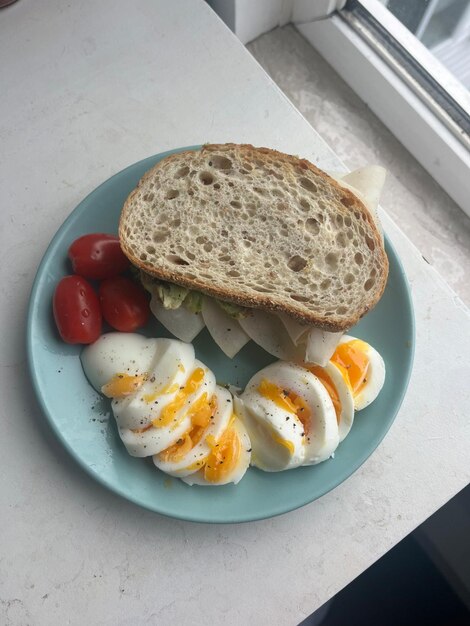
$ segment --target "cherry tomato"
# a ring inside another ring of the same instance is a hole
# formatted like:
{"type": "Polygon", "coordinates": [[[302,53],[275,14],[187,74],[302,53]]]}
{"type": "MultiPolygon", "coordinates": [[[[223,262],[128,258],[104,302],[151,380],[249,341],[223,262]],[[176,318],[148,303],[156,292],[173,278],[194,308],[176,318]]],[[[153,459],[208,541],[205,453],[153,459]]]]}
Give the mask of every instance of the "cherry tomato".
{"type": "Polygon", "coordinates": [[[77,274],[89,279],[101,280],[115,276],[125,271],[130,265],[129,261],[120,248],[119,239],[113,235],[96,233],[82,236],[73,242],[68,251],[68,256],[72,263],[73,271],[77,274]]]}
{"type": "Polygon", "coordinates": [[[60,336],[66,343],[75,344],[88,344],[97,340],[101,333],[102,317],[99,299],[92,287],[84,278],[76,275],[71,275],[63,278],[58,284],[55,290],[53,300],[53,314],[60,336]]]}
{"type": "Polygon", "coordinates": [[[149,308],[148,297],[144,289],[128,278],[121,276],[104,280],[100,285],[99,292],[99,296],[104,319],[115,329],[124,332],[131,332],[140,327],[146,324],[149,316],[149,308]]]}

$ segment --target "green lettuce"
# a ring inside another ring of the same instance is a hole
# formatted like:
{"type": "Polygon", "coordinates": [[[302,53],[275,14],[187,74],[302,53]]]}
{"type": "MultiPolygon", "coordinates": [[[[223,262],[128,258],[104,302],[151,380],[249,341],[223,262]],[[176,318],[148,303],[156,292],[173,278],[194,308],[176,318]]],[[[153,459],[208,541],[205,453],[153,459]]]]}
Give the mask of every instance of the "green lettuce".
{"type": "MultiPolygon", "coordinates": [[[[140,271],[140,279],[144,288],[153,295],[156,294],[166,309],[175,310],[183,306],[190,311],[194,313],[201,313],[202,309],[202,302],[204,294],[199,291],[190,289],[165,281],[160,280],[150,275],[143,271],[140,271]]],[[[223,301],[214,298],[218,305],[230,316],[235,319],[242,319],[248,315],[248,309],[233,303],[223,301]]]]}

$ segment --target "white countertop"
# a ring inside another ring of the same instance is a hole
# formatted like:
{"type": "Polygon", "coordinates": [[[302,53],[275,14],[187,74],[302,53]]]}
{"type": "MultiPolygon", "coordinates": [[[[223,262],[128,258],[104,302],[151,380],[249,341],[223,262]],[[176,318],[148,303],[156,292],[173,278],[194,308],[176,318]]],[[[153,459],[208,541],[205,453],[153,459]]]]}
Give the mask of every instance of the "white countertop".
{"type": "Polygon", "coordinates": [[[350,479],[315,503],[275,519],[240,525],[216,526],[175,521],[144,511],[106,491],[78,468],[51,434],[32,394],[25,361],[25,317],[30,288],[39,261],[56,229],[80,200],[106,178],[134,161],[169,148],[212,141],[242,141],[274,147],[310,158],[326,169],[339,169],[337,158],[202,0],[81,1],[75,2],[21,0],[0,13],[0,182],[2,351],[0,456],[1,460],[0,622],[13,625],[98,624],[102,625],[179,624],[296,624],[364,570],[470,481],[469,441],[470,318],[468,312],[387,216],[383,215],[386,230],[401,257],[412,287],[417,323],[417,349],[411,385],[402,408],[389,434],[373,455],[350,479]]]}

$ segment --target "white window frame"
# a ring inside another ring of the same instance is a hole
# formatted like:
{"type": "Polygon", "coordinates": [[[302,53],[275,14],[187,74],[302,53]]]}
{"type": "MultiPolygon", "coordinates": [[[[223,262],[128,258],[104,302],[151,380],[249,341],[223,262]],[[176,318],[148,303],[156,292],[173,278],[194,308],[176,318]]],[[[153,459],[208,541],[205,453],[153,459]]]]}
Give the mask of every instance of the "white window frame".
{"type": "MultiPolygon", "coordinates": [[[[379,52],[346,20],[334,13],[325,20],[295,25],[299,31],[341,76],[409,151],[466,213],[470,216],[470,195],[469,191],[470,157],[467,136],[458,137],[459,129],[447,118],[438,111],[419,85],[407,79],[393,60],[387,57],[386,51],[379,52]]],[[[407,30],[378,2],[382,24],[404,40],[407,46],[413,46],[413,54],[423,67],[434,74],[438,73],[441,84],[457,95],[460,101],[467,96],[457,82],[407,30]]],[[[371,4],[370,0],[361,0],[361,4],[371,4]]]]}
{"type": "MultiPolygon", "coordinates": [[[[469,191],[470,161],[469,139],[443,111],[429,98],[421,86],[403,72],[396,61],[370,42],[366,33],[360,31],[360,25],[351,23],[345,15],[337,12],[345,5],[345,0],[208,0],[216,8],[232,6],[233,21],[229,25],[244,43],[275,27],[292,21],[298,30],[340,75],[463,210],[470,216],[470,195],[469,191]]],[[[360,0],[361,4],[371,11],[404,47],[411,50],[414,58],[444,86],[463,107],[469,106],[469,96],[449,72],[435,60],[430,52],[377,0],[360,0]]]]}

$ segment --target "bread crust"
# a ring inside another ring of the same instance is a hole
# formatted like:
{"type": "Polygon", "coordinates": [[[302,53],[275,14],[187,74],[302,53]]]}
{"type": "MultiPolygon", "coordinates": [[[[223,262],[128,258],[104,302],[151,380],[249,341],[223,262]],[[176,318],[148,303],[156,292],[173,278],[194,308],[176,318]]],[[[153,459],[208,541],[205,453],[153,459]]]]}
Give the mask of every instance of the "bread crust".
{"type": "Polygon", "coordinates": [[[338,316],[325,316],[309,311],[302,310],[293,303],[289,302],[282,303],[276,302],[267,295],[261,293],[256,296],[246,295],[228,287],[224,288],[214,287],[201,280],[184,277],[180,274],[145,262],[135,256],[129,246],[126,239],[125,227],[132,209],[134,197],[153,175],[163,162],[178,161],[185,155],[190,155],[195,151],[187,151],[176,153],[165,158],[144,174],[137,186],[126,200],[121,213],[119,225],[119,236],[122,249],[132,264],[157,278],[199,291],[210,296],[246,307],[284,313],[300,322],[333,332],[345,331],[353,326],[378,303],[386,286],[389,266],[388,259],[384,249],[382,238],[369,211],[358,197],[327,174],[308,161],[264,147],[257,148],[249,144],[230,144],[207,144],[202,147],[201,153],[222,152],[232,150],[249,153],[256,152],[256,158],[262,161],[266,156],[275,157],[277,161],[309,171],[326,180],[331,187],[339,191],[344,199],[345,206],[352,211],[360,213],[369,230],[367,234],[372,238],[375,254],[379,255],[379,274],[376,278],[376,286],[373,296],[363,302],[363,306],[346,318],[338,316]]]}

